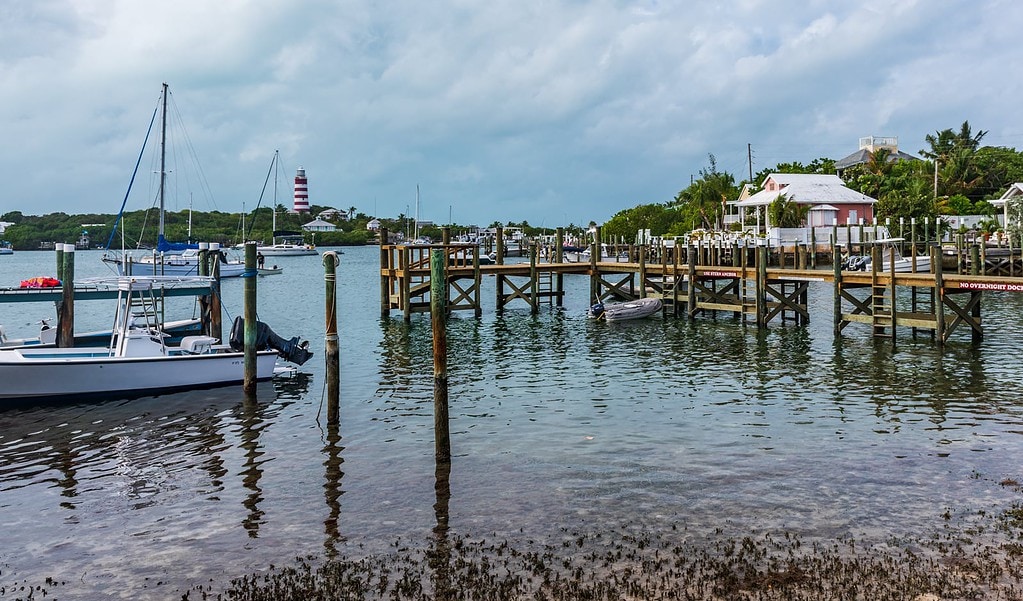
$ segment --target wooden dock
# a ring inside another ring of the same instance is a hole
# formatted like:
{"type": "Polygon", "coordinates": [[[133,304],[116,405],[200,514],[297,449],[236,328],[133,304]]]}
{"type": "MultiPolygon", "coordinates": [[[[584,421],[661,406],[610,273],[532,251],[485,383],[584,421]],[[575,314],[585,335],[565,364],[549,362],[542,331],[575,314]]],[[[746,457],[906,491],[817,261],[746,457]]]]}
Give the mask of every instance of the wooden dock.
{"type": "MultiPolygon", "coordinates": [[[[580,263],[566,262],[558,244],[543,262],[538,247],[532,244],[526,261],[505,265],[499,247],[497,264],[480,265],[475,245],[449,242],[430,245],[385,244],[380,247],[380,298],[383,317],[398,309],[408,321],[414,313],[430,312],[430,253],[441,248],[446,255],[447,311],[471,311],[480,316],[483,277],[492,275],[496,280],[496,305],[498,312],[511,302],[525,302],[535,314],[543,304],[562,306],[565,293],[563,283],[564,276],[582,276],[590,278],[590,302],[627,300],[656,295],[662,300],[665,314],[691,318],[723,312],[765,328],[774,320],[808,324],[813,309],[807,302],[810,282],[830,283],[834,289],[833,321],[835,335],[840,335],[850,323],[868,324],[874,336],[894,339],[899,328],[928,333],[943,345],[961,325],[969,328],[974,341],[982,339],[981,299],[984,291],[1023,292],[1023,276],[944,273],[938,246],[931,247],[932,273],[842,271],[838,248],[832,250],[831,265],[822,269],[808,268],[805,250],[792,252],[792,267],[769,266],[768,248],[759,245],[735,250],[724,258],[694,246],[656,249],[641,247],[632,249],[627,260],[580,263]]],[[[1003,264],[993,264],[999,274],[1023,272],[1003,264]]],[[[872,247],[874,267],[882,264],[880,247],[872,247]]],[[[597,245],[591,245],[591,257],[597,256],[597,245]]]]}

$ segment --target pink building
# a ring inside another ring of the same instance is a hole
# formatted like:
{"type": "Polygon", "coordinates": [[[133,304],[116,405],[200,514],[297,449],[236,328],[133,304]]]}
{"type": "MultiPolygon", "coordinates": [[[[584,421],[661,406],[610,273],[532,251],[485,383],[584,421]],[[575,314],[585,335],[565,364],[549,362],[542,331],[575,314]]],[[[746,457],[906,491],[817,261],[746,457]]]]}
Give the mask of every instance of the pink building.
{"type": "Polygon", "coordinates": [[[775,225],[769,222],[767,207],[782,195],[789,201],[802,205],[809,205],[805,227],[830,227],[835,223],[842,225],[849,223],[858,224],[862,218],[864,223],[873,223],[875,199],[848,188],[837,175],[797,174],[781,174],[775,173],[768,176],[764,181],[762,190],[746,198],[729,203],[738,208],[743,223],[749,225],[755,223],[758,231],[766,231],[775,225]]]}

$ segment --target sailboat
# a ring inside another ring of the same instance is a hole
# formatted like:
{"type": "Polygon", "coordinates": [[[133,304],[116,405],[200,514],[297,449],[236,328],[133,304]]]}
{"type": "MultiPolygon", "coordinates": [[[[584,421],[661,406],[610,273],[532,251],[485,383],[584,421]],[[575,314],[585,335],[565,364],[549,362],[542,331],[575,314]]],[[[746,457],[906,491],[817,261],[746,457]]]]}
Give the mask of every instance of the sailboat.
{"type": "Polygon", "coordinates": [[[271,166],[274,176],[274,184],[272,228],[273,243],[269,245],[257,244],[257,253],[266,256],[288,256],[317,255],[318,253],[314,245],[305,243],[302,232],[286,231],[277,229],[277,199],[278,177],[280,169],[279,151],[275,151],[271,166]]]}
{"type": "MultiPolygon", "coordinates": [[[[110,242],[113,238],[113,233],[102,258],[105,263],[114,266],[119,275],[176,276],[199,276],[199,267],[200,249],[198,244],[168,242],[165,237],[165,215],[167,119],[168,85],[164,82],[160,101],[161,113],[160,162],[159,181],[159,213],[157,246],[153,251],[139,253],[134,255],[124,250],[118,253],[110,251],[110,242]]],[[[220,278],[240,277],[245,271],[244,263],[240,261],[229,261],[217,243],[210,243],[209,250],[218,254],[220,278]]],[[[124,209],[123,204],[118,218],[119,222],[124,209]]],[[[191,212],[189,218],[189,230],[191,225],[191,212]]]]}

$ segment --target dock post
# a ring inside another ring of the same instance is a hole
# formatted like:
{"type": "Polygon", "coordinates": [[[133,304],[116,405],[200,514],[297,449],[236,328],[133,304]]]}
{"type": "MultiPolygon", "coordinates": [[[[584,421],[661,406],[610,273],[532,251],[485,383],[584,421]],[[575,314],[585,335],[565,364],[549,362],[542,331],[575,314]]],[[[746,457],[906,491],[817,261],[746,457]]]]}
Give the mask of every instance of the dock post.
{"type": "Polygon", "coordinates": [[[379,234],[380,238],[379,247],[381,275],[380,276],[380,316],[384,318],[388,317],[390,313],[390,304],[391,276],[389,275],[394,266],[390,265],[390,253],[388,247],[389,233],[387,228],[381,228],[379,234]],[[389,272],[386,274],[382,273],[385,269],[389,272]]]}
{"type": "Polygon", "coordinates": [[[337,309],[336,268],[339,263],[336,252],[328,251],[323,254],[322,262],[324,266],[325,292],[325,351],[327,407],[327,426],[334,426],[339,424],[339,380],[340,376],[339,351],[339,342],[337,326],[337,309]]]}
{"type": "MultiPolygon", "coordinates": [[[[564,235],[565,231],[563,227],[559,227],[556,231],[556,246],[553,254],[554,262],[559,264],[564,262],[564,235]]],[[[556,307],[563,307],[564,289],[564,275],[559,271],[555,277],[556,307]]]]}
{"type": "Polygon", "coordinates": [[[256,253],[256,242],[245,242],[245,267],[243,275],[244,285],[244,368],[243,391],[248,399],[254,399],[258,374],[257,367],[256,341],[257,327],[256,279],[257,268],[256,253]]]}
{"type": "Polygon", "coordinates": [[[447,245],[451,243],[451,230],[450,226],[445,226],[441,228],[442,235],[441,240],[441,244],[447,245]]]}
{"type": "Polygon", "coordinates": [[[435,457],[438,462],[449,462],[451,457],[449,423],[446,325],[447,315],[446,254],[442,249],[433,249],[431,253],[431,285],[430,294],[433,347],[434,391],[435,445],[435,457]]]}
{"type": "Polygon", "coordinates": [[[211,293],[209,303],[209,335],[223,341],[223,324],[221,290],[221,276],[220,253],[219,243],[210,243],[211,252],[209,262],[208,275],[212,278],[211,285],[211,293]]]}
{"type": "Polygon", "coordinates": [[[841,299],[842,285],[842,275],[840,249],[832,239],[832,251],[834,290],[833,318],[834,324],[834,334],[837,338],[841,333],[842,325],[842,303],[841,299]]]}
{"type": "Polygon", "coordinates": [[[74,344],[74,269],[75,246],[71,244],[57,244],[58,247],[63,246],[62,253],[63,264],[61,272],[62,294],[58,315],[57,348],[72,348],[74,344]]]}
{"type": "MultiPolygon", "coordinates": [[[[504,249],[503,226],[497,226],[495,234],[495,250],[496,254],[495,265],[504,265],[504,249]]],[[[503,311],[505,303],[504,284],[504,275],[499,273],[496,276],[495,288],[496,292],[496,310],[503,311]]]]}
{"type": "Polygon", "coordinates": [[[529,246],[530,274],[530,294],[531,314],[536,315],[539,311],[539,296],[538,283],[537,260],[537,243],[530,241],[529,246]]]}
{"type": "Polygon", "coordinates": [[[975,241],[970,248],[970,258],[971,262],[970,275],[980,275],[980,265],[981,261],[980,256],[980,247],[975,241]]]}
{"type": "MultiPolygon", "coordinates": [[[[197,299],[199,303],[200,313],[200,324],[203,334],[212,336],[211,329],[210,298],[212,294],[212,289],[210,294],[199,295],[197,299]]],[[[208,248],[208,243],[200,241],[199,245],[197,268],[197,276],[204,277],[209,275],[208,248]]]]}
{"type": "Polygon", "coordinates": [[[769,249],[767,245],[757,246],[756,277],[756,302],[757,322],[758,328],[765,328],[767,324],[767,276],[769,256],[769,249]]]}
{"type": "Polygon", "coordinates": [[[810,227],[810,254],[809,259],[810,265],[810,269],[816,269],[817,263],[817,241],[815,231],[816,227],[810,227]]]}
{"type": "Polygon", "coordinates": [[[404,246],[399,249],[400,254],[399,267],[401,275],[400,288],[401,308],[403,312],[403,320],[407,323],[411,321],[411,248],[407,246],[404,246]]]}
{"type": "Polygon", "coordinates": [[[64,279],[64,259],[63,257],[64,243],[54,243],[56,263],[56,279],[63,281],[64,279]]]}
{"type": "Polygon", "coordinates": [[[937,252],[935,253],[937,260],[932,259],[932,265],[934,269],[935,279],[935,292],[937,297],[934,305],[936,324],[937,339],[940,345],[944,345],[947,340],[944,314],[945,298],[945,292],[943,274],[943,267],[941,257],[940,243],[936,243],[937,252]]]}
{"type": "Polygon", "coordinates": [[[590,304],[601,303],[601,298],[599,284],[599,275],[597,271],[597,261],[601,252],[601,248],[596,233],[594,239],[590,244],[591,253],[590,256],[590,304]]]}
{"type": "Polygon", "coordinates": [[[639,285],[638,298],[646,298],[646,293],[647,271],[646,267],[647,251],[647,245],[641,245],[638,249],[639,271],[639,285]]]}
{"type": "Polygon", "coordinates": [[[687,276],[688,280],[687,291],[687,316],[691,319],[695,317],[697,300],[696,288],[697,276],[697,253],[696,249],[691,242],[687,248],[687,276]]]}

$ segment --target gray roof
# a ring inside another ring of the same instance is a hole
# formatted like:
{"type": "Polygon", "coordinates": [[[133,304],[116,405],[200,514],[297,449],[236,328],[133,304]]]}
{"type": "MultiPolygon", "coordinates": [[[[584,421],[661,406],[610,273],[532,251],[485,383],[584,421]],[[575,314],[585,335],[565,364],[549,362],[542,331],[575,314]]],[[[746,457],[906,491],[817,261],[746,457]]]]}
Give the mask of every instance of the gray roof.
{"type": "MultiPolygon", "coordinates": [[[[870,156],[870,151],[864,148],[857,151],[835,162],[835,168],[840,170],[857,165],[868,163],[870,156]]],[[[887,162],[894,162],[898,160],[920,160],[919,158],[900,151],[896,151],[889,154],[887,158],[887,162]]]]}

